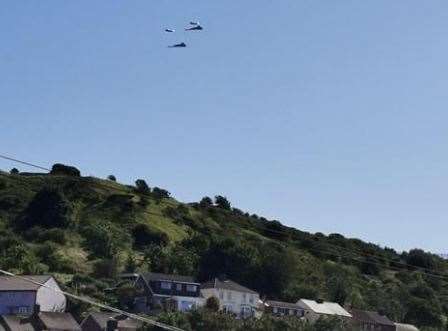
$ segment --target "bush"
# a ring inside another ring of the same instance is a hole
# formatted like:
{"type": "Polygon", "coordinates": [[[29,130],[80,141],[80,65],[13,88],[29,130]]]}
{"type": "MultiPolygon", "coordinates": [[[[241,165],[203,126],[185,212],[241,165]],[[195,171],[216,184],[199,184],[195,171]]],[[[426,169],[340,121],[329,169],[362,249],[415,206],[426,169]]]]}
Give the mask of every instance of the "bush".
{"type": "Polygon", "coordinates": [[[199,206],[203,208],[211,207],[213,204],[213,202],[211,198],[207,196],[205,197],[203,197],[199,203],[199,206]]]}
{"type": "Polygon", "coordinates": [[[161,246],[165,246],[169,243],[169,239],[167,235],[160,231],[152,229],[149,225],[140,223],[136,225],[132,230],[132,234],[134,241],[134,245],[138,248],[143,248],[152,244],[161,246]]]}
{"type": "Polygon", "coordinates": [[[220,309],[220,303],[218,299],[214,296],[211,296],[206,300],[205,307],[207,309],[214,312],[218,312],[220,309]]]}
{"type": "Polygon", "coordinates": [[[137,193],[144,194],[148,194],[151,192],[150,188],[146,182],[145,180],[141,179],[137,179],[135,182],[135,190],[137,193]]]}
{"type": "Polygon", "coordinates": [[[166,199],[170,197],[170,192],[164,189],[162,189],[158,187],[154,187],[153,192],[153,196],[157,202],[157,203],[161,202],[162,199],[166,199]]]}
{"type": "Polygon", "coordinates": [[[61,164],[54,164],[50,172],[51,175],[63,175],[67,176],[80,177],[81,175],[80,171],[75,167],[61,164]]]}
{"type": "Polygon", "coordinates": [[[218,195],[216,196],[215,197],[215,203],[218,207],[226,210],[230,210],[231,209],[231,205],[227,198],[223,196],[219,195],[218,195]]]}
{"type": "Polygon", "coordinates": [[[114,175],[110,175],[106,178],[108,178],[108,180],[116,182],[117,179],[116,178],[114,175]]]}
{"type": "Polygon", "coordinates": [[[58,189],[44,188],[36,194],[36,195],[25,210],[21,217],[19,224],[23,227],[27,228],[29,227],[40,226],[44,228],[66,228],[70,226],[72,222],[72,217],[73,207],[66,199],[62,192],[58,189]]]}

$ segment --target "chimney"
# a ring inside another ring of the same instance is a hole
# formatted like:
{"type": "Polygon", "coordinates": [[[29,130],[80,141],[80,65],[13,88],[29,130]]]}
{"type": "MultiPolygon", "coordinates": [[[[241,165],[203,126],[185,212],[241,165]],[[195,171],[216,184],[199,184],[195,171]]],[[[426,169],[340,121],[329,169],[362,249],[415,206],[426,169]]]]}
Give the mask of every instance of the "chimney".
{"type": "Polygon", "coordinates": [[[118,330],[118,321],[113,318],[111,318],[107,321],[106,330],[107,331],[114,331],[118,330]]]}

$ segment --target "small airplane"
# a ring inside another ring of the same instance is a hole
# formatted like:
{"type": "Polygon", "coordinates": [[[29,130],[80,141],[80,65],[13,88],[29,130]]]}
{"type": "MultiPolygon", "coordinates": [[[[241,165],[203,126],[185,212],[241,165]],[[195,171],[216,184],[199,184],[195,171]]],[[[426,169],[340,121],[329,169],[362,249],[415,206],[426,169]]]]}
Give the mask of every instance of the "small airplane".
{"type": "Polygon", "coordinates": [[[194,26],[189,28],[185,28],[185,31],[198,31],[203,30],[203,27],[200,25],[194,25],[194,26]]]}
{"type": "Polygon", "coordinates": [[[192,21],[191,20],[190,25],[196,26],[201,25],[199,24],[201,23],[192,21]]]}
{"type": "Polygon", "coordinates": [[[165,32],[169,33],[173,33],[176,31],[173,29],[165,29],[165,32]]]}
{"type": "Polygon", "coordinates": [[[184,48],[188,46],[183,42],[182,43],[176,44],[169,46],[167,47],[170,48],[184,48]]]}

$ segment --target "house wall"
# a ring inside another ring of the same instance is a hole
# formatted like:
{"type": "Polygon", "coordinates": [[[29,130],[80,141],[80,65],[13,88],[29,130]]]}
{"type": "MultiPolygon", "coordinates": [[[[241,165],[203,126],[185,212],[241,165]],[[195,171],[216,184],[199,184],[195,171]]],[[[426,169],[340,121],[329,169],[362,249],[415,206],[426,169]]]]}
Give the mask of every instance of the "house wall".
{"type": "MultiPolygon", "coordinates": [[[[55,311],[60,312],[64,312],[66,307],[66,298],[64,294],[60,293],[48,288],[42,286],[38,289],[36,297],[36,303],[40,305],[40,310],[50,312],[55,311]]],[[[52,277],[44,284],[50,287],[59,291],[61,290],[56,281],[52,277]]]]}
{"type": "Polygon", "coordinates": [[[213,289],[202,289],[201,292],[205,299],[215,296],[219,301],[220,305],[220,309],[235,314],[239,317],[247,317],[253,314],[258,307],[259,295],[229,290],[224,290],[212,288],[213,289]],[[252,302],[251,302],[250,298],[252,298],[252,302]]]}
{"type": "Polygon", "coordinates": [[[102,329],[94,320],[90,315],[85,319],[84,319],[82,323],[81,324],[81,330],[84,331],[101,331],[102,329]]]}
{"type": "Polygon", "coordinates": [[[36,300],[36,291],[2,291],[0,294],[0,315],[23,313],[32,314],[36,300]]]}

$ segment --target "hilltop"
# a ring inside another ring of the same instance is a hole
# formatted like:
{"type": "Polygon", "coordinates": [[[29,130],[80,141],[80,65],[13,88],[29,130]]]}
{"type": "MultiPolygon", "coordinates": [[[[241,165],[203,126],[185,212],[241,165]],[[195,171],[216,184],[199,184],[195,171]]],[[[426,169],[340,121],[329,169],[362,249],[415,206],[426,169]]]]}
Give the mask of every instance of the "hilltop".
{"type": "MultiPolygon", "coordinates": [[[[197,203],[182,203],[171,197],[166,189],[152,188],[142,180],[137,180],[135,186],[125,185],[116,182],[113,176],[108,179],[81,176],[75,168],[55,167],[51,174],[35,173],[0,172],[0,267],[14,272],[38,274],[51,272],[70,290],[105,301],[112,300],[105,294],[119,272],[150,271],[192,275],[203,281],[222,274],[261,293],[266,298],[295,302],[299,298],[324,299],[359,308],[385,312],[393,320],[412,323],[424,327],[443,328],[448,311],[448,261],[418,249],[402,253],[338,234],[325,235],[305,232],[236,208],[222,195],[213,199],[206,197],[197,203]]],[[[72,303],[71,310],[81,315],[87,307],[72,303]]],[[[126,306],[125,302],[111,302],[126,306]]]]}

